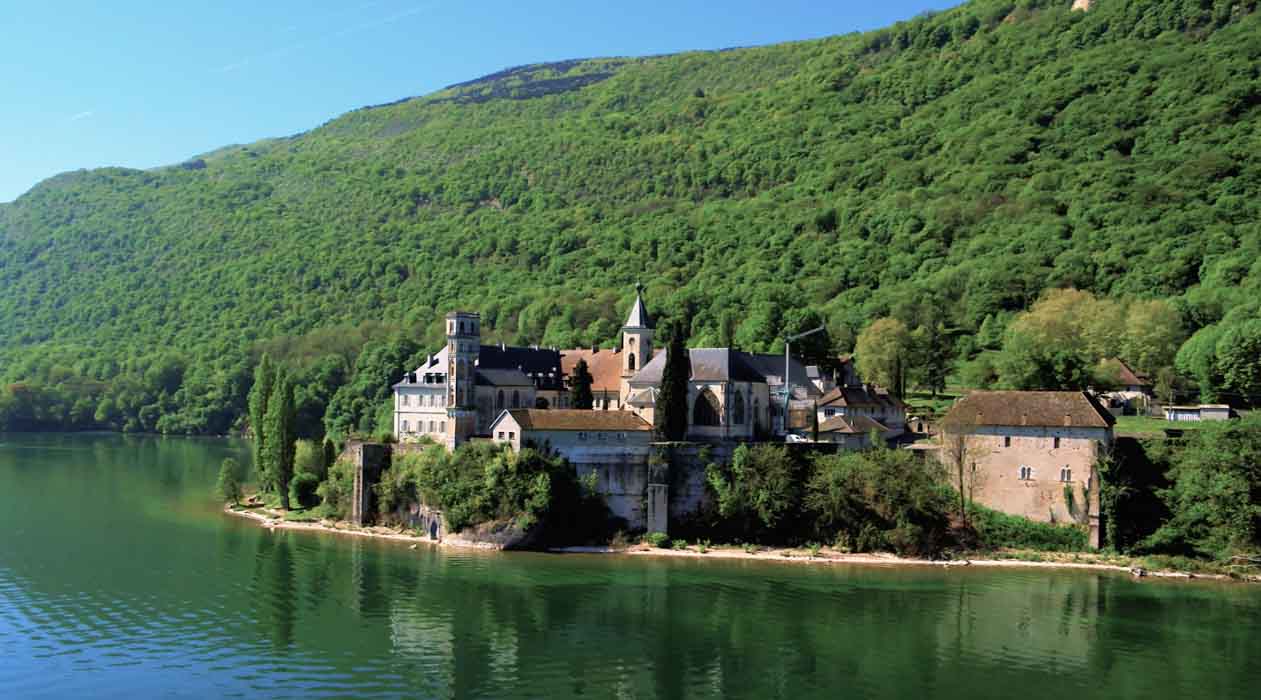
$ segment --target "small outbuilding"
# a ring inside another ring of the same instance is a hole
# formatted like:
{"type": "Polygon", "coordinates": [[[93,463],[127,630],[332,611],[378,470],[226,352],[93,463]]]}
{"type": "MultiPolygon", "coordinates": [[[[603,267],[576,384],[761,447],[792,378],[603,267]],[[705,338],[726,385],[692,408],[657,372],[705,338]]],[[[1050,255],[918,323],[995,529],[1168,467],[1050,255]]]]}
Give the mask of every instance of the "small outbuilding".
{"type": "Polygon", "coordinates": [[[1233,411],[1229,405],[1221,404],[1203,404],[1195,406],[1168,406],[1164,407],[1165,420],[1172,422],[1191,422],[1216,420],[1220,421],[1229,419],[1233,417],[1233,411]]]}

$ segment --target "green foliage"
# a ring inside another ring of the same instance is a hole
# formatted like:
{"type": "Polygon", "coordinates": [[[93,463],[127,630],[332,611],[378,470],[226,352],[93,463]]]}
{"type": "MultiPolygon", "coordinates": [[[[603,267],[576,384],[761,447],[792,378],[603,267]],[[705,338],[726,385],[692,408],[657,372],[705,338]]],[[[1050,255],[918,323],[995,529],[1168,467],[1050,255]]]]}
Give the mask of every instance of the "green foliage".
{"type": "Polygon", "coordinates": [[[268,404],[273,394],[277,371],[268,354],[264,354],[254,372],[254,378],[249,395],[249,411],[250,429],[253,434],[252,453],[255,468],[259,476],[261,491],[268,492],[274,490],[276,468],[272,462],[272,453],[267,446],[266,416],[268,412],[268,404]]]}
{"type": "Polygon", "coordinates": [[[644,542],[653,547],[665,549],[670,549],[671,542],[667,534],[662,532],[649,532],[644,537],[644,542]]]}
{"type": "Polygon", "coordinates": [[[226,458],[221,464],[216,485],[216,493],[223,501],[238,504],[242,495],[242,488],[241,483],[244,477],[241,466],[235,459],[226,458]]]}
{"type": "Polygon", "coordinates": [[[327,474],[327,470],[324,453],[315,443],[309,440],[297,440],[295,444],[293,467],[295,475],[305,473],[316,476],[317,483],[325,478],[327,474]]]}
{"type": "Polygon", "coordinates": [[[889,549],[901,554],[921,556],[936,554],[950,543],[948,512],[952,505],[950,491],[942,486],[944,477],[939,468],[904,450],[879,448],[872,450],[817,457],[805,492],[804,507],[815,522],[816,532],[826,539],[838,542],[843,548],[858,552],[889,549]]]}
{"type": "Polygon", "coordinates": [[[864,379],[888,388],[899,396],[904,395],[905,375],[910,365],[909,353],[912,347],[911,333],[903,321],[893,318],[882,318],[875,321],[858,336],[855,348],[855,361],[859,373],[864,379]]]}
{"type": "Polygon", "coordinates": [[[689,420],[688,411],[688,385],[690,378],[690,362],[685,346],[682,324],[677,322],[665,326],[668,333],[667,354],[658,395],[656,399],[655,420],[655,430],[659,438],[666,441],[680,441],[685,439],[689,420]]]}
{"type": "Polygon", "coordinates": [[[287,375],[282,371],[277,371],[272,394],[268,401],[262,430],[264,449],[269,481],[279,496],[282,509],[289,509],[289,484],[294,472],[295,446],[296,437],[295,422],[294,389],[287,375]]]}
{"type": "Polygon", "coordinates": [[[1068,0],[976,1],[874,32],[748,49],[531,67],[383,107],[352,111],[302,135],[219,150],[203,157],[206,168],[102,169],[57,175],[0,211],[0,428],[91,429],[222,434],[245,424],[249,372],[262,352],[293,367],[300,436],[318,440],[322,428],[340,437],[374,429],[375,410],[416,350],[381,356],[376,348],[402,337],[431,352],[442,343],[441,316],[457,306],[481,311],[488,341],[582,346],[608,342],[627,306],[634,279],[699,344],[730,338],[744,350],[771,351],[802,306],[817,311],[840,346],[873,320],[887,317],[936,333],[911,309],[924,299],[937,306],[943,327],[961,342],[984,329],[963,359],[1005,335],[1003,319],[1028,308],[1048,288],[1073,287],[1112,299],[1167,299],[1189,333],[1220,322],[1261,290],[1261,133],[1257,2],[1097,2],[1089,13],[1070,12],[1068,0]]]}
{"type": "Polygon", "coordinates": [[[580,359],[571,377],[570,396],[570,408],[588,410],[592,408],[594,401],[592,390],[593,379],[585,359],[580,359]]]}
{"type": "Polygon", "coordinates": [[[760,444],[752,447],[741,445],[735,449],[730,465],[709,464],[706,469],[706,481],[716,503],[718,514],[743,535],[766,537],[774,532],[800,504],[799,467],[784,446],[772,444],[760,444]]]}
{"type": "Polygon", "coordinates": [[[1159,493],[1172,516],[1140,545],[1145,549],[1168,553],[1193,554],[1221,559],[1240,553],[1255,554],[1261,551],[1261,415],[1255,412],[1240,420],[1222,422],[1187,434],[1184,444],[1166,447],[1163,453],[1158,452],[1152,459],[1168,466],[1167,476],[1172,485],[1159,493]]]}
{"type": "Polygon", "coordinates": [[[1047,551],[1082,551],[1088,549],[1087,532],[1083,527],[1039,522],[1018,516],[1006,514],[973,503],[969,509],[969,522],[976,531],[979,547],[987,549],[1014,548],[1047,551]]]}
{"type": "Polygon", "coordinates": [[[382,509],[391,510],[401,503],[415,499],[441,510],[450,530],[455,532],[489,521],[512,521],[525,530],[542,525],[545,532],[562,537],[582,534],[597,537],[602,536],[608,512],[589,482],[581,483],[568,462],[527,448],[516,453],[488,443],[468,443],[450,453],[440,446],[397,456],[389,472],[383,476],[378,492],[382,509]]]}
{"type": "Polygon", "coordinates": [[[686,551],[688,547],[687,541],[683,539],[676,539],[671,542],[670,550],[671,549],[682,551],[686,551]]]}
{"type": "Polygon", "coordinates": [[[321,481],[316,474],[309,472],[297,472],[289,483],[289,499],[291,504],[303,509],[309,509],[319,505],[320,501],[317,491],[321,481]]]}
{"type": "Polygon", "coordinates": [[[316,492],[323,506],[330,516],[343,520],[349,517],[352,505],[354,474],[354,467],[348,460],[338,460],[329,469],[327,478],[319,485],[316,492]]]}

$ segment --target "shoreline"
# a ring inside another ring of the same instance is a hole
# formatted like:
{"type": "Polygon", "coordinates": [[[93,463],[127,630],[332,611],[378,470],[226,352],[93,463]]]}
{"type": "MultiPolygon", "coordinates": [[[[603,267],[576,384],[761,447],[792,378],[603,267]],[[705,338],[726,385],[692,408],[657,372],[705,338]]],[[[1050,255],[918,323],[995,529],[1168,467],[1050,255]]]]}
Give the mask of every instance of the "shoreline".
{"type": "MultiPolygon", "coordinates": [[[[1261,576],[1234,577],[1223,574],[1182,572],[1169,570],[1149,570],[1138,567],[1098,562],[1068,561],[1038,561],[998,558],[976,558],[956,560],[933,560],[898,556],[893,554],[821,552],[815,555],[793,548],[760,547],[754,552],[720,546],[700,551],[691,547],[683,550],[658,548],[638,543],[624,548],[608,546],[568,546],[518,550],[557,554],[611,555],[776,562],[788,564],[905,567],[937,567],[946,569],[963,567],[1068,569],[1129,574],[1132,578],[1149,578],[1210,581],[1233,583],[1261,583],[1261,576]]],[[[299,530],[411,543],[411,550],[421,544],[439,548],[490,551],[505,551],[504,546],[456,537],[434,540],[424,536],[412,535],[382,526],[355,527],[347,524],[342,528],[332,521],[288,521],[263,508],[238,509],[226,504],[222,512],[257,523],[267,529],[299,530]]]]}

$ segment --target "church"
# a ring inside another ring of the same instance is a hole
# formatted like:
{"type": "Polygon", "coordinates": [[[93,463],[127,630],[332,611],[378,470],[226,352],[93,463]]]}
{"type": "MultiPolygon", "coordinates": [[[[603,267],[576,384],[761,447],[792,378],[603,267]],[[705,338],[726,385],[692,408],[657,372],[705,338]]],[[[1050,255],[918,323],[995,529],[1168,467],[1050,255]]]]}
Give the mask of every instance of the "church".
{"type": "MultiPolygon", "coordinates": [[[[446,345],[394,386],[394,433],[399,442],[413,442],[426,437],[451,449],[474,438],[495,439],[495,424],[513,410],[565,410],[565,425],[583,431],[583,412],[569,410],[569,380],[580,361],[585,361],[593,378],[594,411],[624,411],[638,417],[645,426],[652,426],[667,352],[654,346],[654,327],[640,288],[621,331],[621,346],[615,350],[588,348],[567,350],[482,344],[479,314],[455,310],[446,316],[446,345]]],[[[689,440],[704,442],[742,442],[779,437],[806,427],[807,421],[793,419],[798,414],[809,414],[826,389],[797,359],[725,348],[692,348],[688,353],[691,368],[688,395],[689,440]],[[784,411],[784,387],[786,378],[790,389],[789,411],[784,411]]],[[[590,415],[591,430],[598,431],[607,422],[590,415]]],[[[515,442],[523,439],[512,430],[515,442]]]]}

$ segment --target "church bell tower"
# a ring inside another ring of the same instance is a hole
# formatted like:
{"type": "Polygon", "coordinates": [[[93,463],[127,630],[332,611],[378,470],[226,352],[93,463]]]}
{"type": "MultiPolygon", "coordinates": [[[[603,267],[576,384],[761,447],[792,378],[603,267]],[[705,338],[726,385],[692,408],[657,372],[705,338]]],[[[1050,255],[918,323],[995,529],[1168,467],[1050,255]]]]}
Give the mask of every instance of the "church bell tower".
{"type": "Polygon", "coordinates": [[[645,365],[653,359],[653,329],[651,319],[642,300],[643,284],[636,284],[636,298],[626,322],[622,329],[622,371],[623,385],[645,365]]]}

